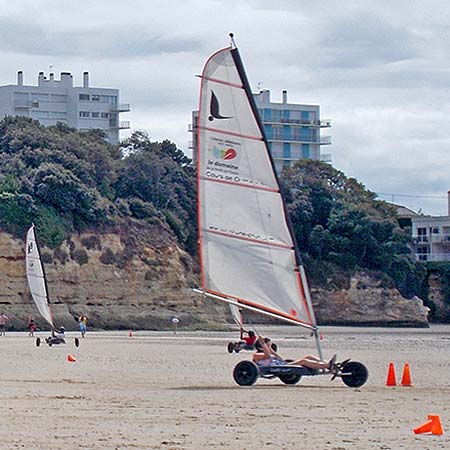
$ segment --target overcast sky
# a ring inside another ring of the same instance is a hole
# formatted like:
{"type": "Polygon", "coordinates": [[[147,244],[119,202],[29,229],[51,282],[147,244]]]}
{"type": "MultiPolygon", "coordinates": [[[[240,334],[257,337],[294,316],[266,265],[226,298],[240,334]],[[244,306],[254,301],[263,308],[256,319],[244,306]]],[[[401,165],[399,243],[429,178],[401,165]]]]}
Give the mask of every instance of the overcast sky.
{"type": "Polygon", "coordinates": [[[332,135],[332,146],[322,146],[322,153],[332,153],[332,164],[347,175],[356,178],[382,198],[428,214],[447,215],[447,191],[450,187],[450,2],[442,0],[317,1],[303,0],[160,0],[100,0],[56,1],[0,0],[0,85],[15,84],[17,70],[24,70],[24,83],[36,85],[38,71],[61,73],[67,71],[74,75],[75,85],[82,85],[82,71],[90,71],[90,86],[120,88],[121,103],[131,103],[131,112],[120,115],[122,120],[130,120],[132,130],[146,130],[153,140],[170,139],[189,154],[187,147],[191,137],[187,130],[192,110],[198,107],[199,79],[194,76],[200,74],[205,61],[211,53],[229,44],[228,32],[233,31],[253,90],[259,87],[272,91],[272,101],[281,101],[281,91],[287,89],[289,102],[321,105],[321,118],[332,120],[332,128],[323,130],[322,135],[332,135]]]}

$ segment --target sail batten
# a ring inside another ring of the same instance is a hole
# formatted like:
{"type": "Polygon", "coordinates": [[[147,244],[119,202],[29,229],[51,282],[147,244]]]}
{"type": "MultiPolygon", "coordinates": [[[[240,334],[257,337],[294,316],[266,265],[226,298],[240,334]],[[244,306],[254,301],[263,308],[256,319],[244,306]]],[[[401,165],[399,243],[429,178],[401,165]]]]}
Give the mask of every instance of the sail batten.
{"type": "Polygon", "coordinates": [[[26,275],[32,298],[40,314],[50,325],[53,329],[53,320],[49,304],[49,300],[44,268],[40,256],[35,234],[35,228],[33,224],[27,232],[26,249],[26,275]]]}
{"type": "Polygon", "coordinates": [[[299,259],[273,163],[264,135],[263,130],[237,48],[228,47],[215,53],[208,59],[202,74],[199,113],[197,128],[197,166],[199,239],[201,274],[203,290],[223,300],[310,328],[315,328],[316,324],[306,281],[299,273],[299,259]]]}

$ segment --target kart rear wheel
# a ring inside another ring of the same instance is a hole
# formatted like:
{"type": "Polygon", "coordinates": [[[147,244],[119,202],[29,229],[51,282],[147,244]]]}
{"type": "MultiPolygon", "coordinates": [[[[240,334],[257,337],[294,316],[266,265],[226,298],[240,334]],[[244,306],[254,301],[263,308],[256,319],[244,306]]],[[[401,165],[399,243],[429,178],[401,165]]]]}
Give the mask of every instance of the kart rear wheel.
{"type": "Polygon", "coordinates": [[[230,354],[233,353],[234,349],[234,344],[231,342],[229,342],[227,348],[227,349],[230,354]]]}
{"type": "Polygon", "coordinates": [[[80,343],[79,338],[77,337],[75,337],[74,342],[76,347],[79,347],[80,343]]]}
{"type": "Polygon", "coordinates": [[[341,370],[342,372],[342,382],[349,387],[360,387],[365,384],[368,378],[368,371],[366,367],[362,363],[354,361],[349,361],[351,362],[346,363],[341,370]]]}
{"type": "Polygon", "coordinates": [[[271,347],[273,351],[277,352],[278,351],[278,347],[277,344],[273,343],[271,343],[271,347]]]}
{"type": "Polygon", "coordinates": [[[39,347],[41,343],[41,341],[40,337],[37,337],[35,342],[37,347],[39,347]]]}
{"type": "Polygon", "coordinates": [[[291,385],[297,384],[300,380],[301,379],[301,375],[296,374],[292,373],[293,374],[284,374],[278,375],[279,378],[284,384],[291,385]]]}
{"type": "Polygon", "coordinates": [[[258,368],[254,362],[250,361],[240,361],[235,367],[233,373],[233,377],[236,383],[241,386],[249,386],[254,385],[257,380],[259,373],[258,368]]]}

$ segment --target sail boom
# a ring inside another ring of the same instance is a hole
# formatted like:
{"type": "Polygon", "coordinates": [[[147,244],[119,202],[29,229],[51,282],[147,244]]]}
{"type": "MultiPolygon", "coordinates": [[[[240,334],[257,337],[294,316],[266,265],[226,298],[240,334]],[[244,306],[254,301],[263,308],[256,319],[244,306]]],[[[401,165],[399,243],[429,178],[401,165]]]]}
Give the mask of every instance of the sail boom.
{"type": "Polygon", "coordinates": [[[315,326],[300,322],[296,320],[290,319],[262,309],[243,303],[242,303],[235,299],[225,297],[202,290],[198,289],[193,289],[194,292],[201,294],[213,299],[222,301],[231,305],[241,308],[256,312],[291,324],[303,327],[312,331],[313,331],[317,328],[315,326]]]}

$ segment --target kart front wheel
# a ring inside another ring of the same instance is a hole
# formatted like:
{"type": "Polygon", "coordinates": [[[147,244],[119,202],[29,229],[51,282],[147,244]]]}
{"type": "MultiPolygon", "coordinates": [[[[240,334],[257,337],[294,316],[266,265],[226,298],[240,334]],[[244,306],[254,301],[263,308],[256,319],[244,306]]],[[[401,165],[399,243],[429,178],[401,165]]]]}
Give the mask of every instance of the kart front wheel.
{"type": "Polygon", "coordinates": [[[235,367],[233,373],[233,377],[236,383],[241,386],[249,386],[254,385],[257,380],[259,373],[258,368],[254,362],[250,361],[240,361],[235,367]]]}
{"type": "Polygon", "coordinates": [[[362,363],[354,361],[350,361],[343,366],[341,370],[341,376],[343,383],[349,387],[360,387],[365,384],[368,378],[368,371],[366,367],[362,363]]]}
{"type": "Polygon", "coordinates": [[[233,353],[234,349],[234,345],[231,341],[230,343],[228,343],[227,349],[230,354],[233,353]]]}
{"type": "Polygon", "coordinates": [[[74,342],[76,347],[79,347],[80,343],[79,338],[77,337],[75,337],[74,342]]]}
{"type": "Polygon", "coordinates": [[[37,347],[39,347],[41,343],[41,341],[40,337],[37,337],[35,342],[37,347]]]}
{"type": "Polygon", "coordinates": [[[277,344],[273,343],[271,343],[271,347],[273,351],[277,352],[278,351],[278,347],[277,344]]]}

